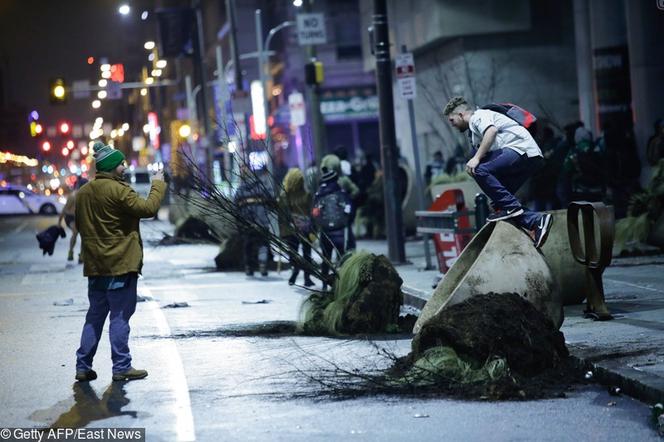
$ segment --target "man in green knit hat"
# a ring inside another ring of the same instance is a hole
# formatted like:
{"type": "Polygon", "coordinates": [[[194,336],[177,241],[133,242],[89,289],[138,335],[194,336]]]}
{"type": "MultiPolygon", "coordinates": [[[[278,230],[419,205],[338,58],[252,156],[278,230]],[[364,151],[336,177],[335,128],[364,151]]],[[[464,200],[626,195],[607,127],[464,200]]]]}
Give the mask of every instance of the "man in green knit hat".
{"type": "Polygon", "coordinates": [[[77,381],[91,381],[97,377],[92,365],[106,318],[110,314],[109,330],[113,365],[113,381],[120,381],[140,379],[147,376],[147,371],[133,368],[128,343],[130,329],[129,320],[135,311],[137,298],[137,279],[142,267],[143,251],[139,228],[140,218],[153,218],[157,213],[166,188],[162,171],[153,176],[152,186],[148,198],[143,200],[123,179],[126,164],[124,154],[110,146],[98,141],[93,147],[97,172],[94,179],[80,188],[76,197],[75,221],[82,239],[83,274],[88,277],[88,296],[90,305],[82,333],[80,347],[77,351],[76,376],[77,381]]]}

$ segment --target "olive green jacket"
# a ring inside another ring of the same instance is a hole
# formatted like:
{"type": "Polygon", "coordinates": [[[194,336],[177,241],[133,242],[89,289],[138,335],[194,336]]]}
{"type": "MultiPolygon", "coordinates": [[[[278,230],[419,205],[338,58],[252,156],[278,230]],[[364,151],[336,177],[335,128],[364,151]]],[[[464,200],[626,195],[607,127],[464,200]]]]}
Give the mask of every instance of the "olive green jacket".
{"type": "Polygon", "coordinates": [[[121,178],[105,172],[97,172],[96,178],[79,189],[76,196],[76,224],[82,239],[82,256],[84,264],[84,276],[109,276],[120,275],[132,272],[141,272],[142,267],[143,251],[139,228],[140,219],[154,217],[157,213],[166,188],[165,181],[154,180],[147,200],[142,198],[127,184],[121,178]]]}

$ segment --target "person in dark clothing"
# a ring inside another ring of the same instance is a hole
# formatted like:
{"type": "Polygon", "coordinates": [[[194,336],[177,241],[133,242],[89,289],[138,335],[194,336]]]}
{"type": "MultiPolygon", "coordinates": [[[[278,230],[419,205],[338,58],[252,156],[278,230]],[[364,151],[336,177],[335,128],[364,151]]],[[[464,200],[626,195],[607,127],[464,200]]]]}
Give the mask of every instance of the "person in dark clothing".
{"type": "MultiPolygon", "coordinates": [[[[304,181],[304,176],[301,170],[296,168],[291,168],[285,176],[283,182],[283,188],[278,200],[280,211],[279,215],[280,235],[288,245],[290,250],[289,260],[292,267],[292,272],[288,281],[289,285],[294,285],[300,270],[295,257],[301,244],[303,257],[307,262],[311,263],[311,244],[303,238],[309,235],[312,231],[312,222],[310,216],[312,202],[310,194],[305,190],[304,181]]],[[[304,275],[304,284],[307,288],[316,284],[311,280],[309,272],[305,270],[304,275]]]]}
{"type": "Polygon", "coordinates": [[[270,229],[270,223],[268,211],[266,206],[272,197],[272,187],[271,180],[265,169],[252,172],[245,166],[242,173],[243,181],[236,193],[234,200],[238,207],[241,215],[245,219],[251,221],[249,226],[240,226],[240,232],[243,238],[244,246],[245,272],[248,276],[252,276],[257,266],[262,276],[268,276],[269,244],[264,235],[257,234],[256,229],[270,229]]]}
{"type": "Polygon", "coordinates": [[[350,196],[339,186],[337,172],[323,167],[320,186],[314,197],[312,214],[320,230],[320,241],[322,253],[325,258],[321,266],[321,270],[323,277],[323,290],[327,289],[328,282],[327,277],[330,269],[329,264],[332,260],[333,251],[337,250],[337,260],[345,253],[347,227],[351,218],[352,206],[350,196]]]}
{"type": "Polygon", "coordinates": [[[605,195],[606,189],[606,173],[605,156],[602,147],[599,143],[595,143],[591,132],[584,127],[580,127],[575,130],[574,145],[568,153],[563,166],[565,171],[571,179],[571,200],[602,201],[605,195]]]}
{"type": "Polygon", "coordinates": [[[565,137],[556,149],[555,160],[559,167],[557,167],[558,178],[556,184],[556,196],[559,202],[561,208],[567,208],[572,199],[571,180],[571,176],[563,166],[566,159],[570,151],[575,145],[575,133],[578,128],[583,127],[583,123],[578,121],[565,125],[564,129],[565,137]]]}
{"type": "Polygon", "coordinates": [[[542,151],[544,159],[544,165],[532,178],[531,189],[534,205],[534,210],[538,211],[551,210],[559,206],[556,195],[556,180],[565,157],[560,158],[556,151],[560,143],[560,139],[556,138],[553,129],[547,126],[542,131],[541,139],[537,140],[538,144],[542,151]]]}
{"type": "Polygon", "coordinates": [[[445,173],[445,162],[441,151],[436,151],[433,156],[433,160],[426,166],[424,176],[426,184],[430,185],[433,179],[442,174],[445,173]]]}
{"type": "Polygon", "coordinates": [[[627,214],[627,209],[631,196],[640,189],[640,182],[641,166],[637,151],[632,129],[622,124],[605,124],[603,136],[601,140],[602,150],[606,157],[607,170],[606,175],[606,184],[610,190],[616,219],[624,218],[627,214]]]}

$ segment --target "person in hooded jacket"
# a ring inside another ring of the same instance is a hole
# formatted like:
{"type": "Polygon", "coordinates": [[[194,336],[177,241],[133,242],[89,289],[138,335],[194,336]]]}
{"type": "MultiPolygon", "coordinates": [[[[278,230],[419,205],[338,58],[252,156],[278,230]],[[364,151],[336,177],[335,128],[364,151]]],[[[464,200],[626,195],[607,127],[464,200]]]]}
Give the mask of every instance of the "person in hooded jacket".
{"type": "MultiPolygon", "coordinates": [[[[300,270],[295,258],[301,244],[303,257],[307,262],[311,263],[311,244],[305,239],[312,231],[313,227],[310,215],[312,203],[311,195],[305,189],[304,175],[299,168],[290,168],[283,179],[283,187],[278,199],[279,209],[279,218],[280,234],[290,249],[290,264],[293,270],[287,284],[294,285],[300,270]]],[[[309,272],[305,269],[304,276],[304,284],[307,288],[316,284],[311,280],[309,272]]]]}
{"type": "Polygon", "coordinates": [[[329,264],[332,260],[332,255],[335,249],[337,252],[337,258],[341,258],[345,252],[346,248],[346,237],[351,217],[352,206],[350,198],[346,191],[339,185],[337,172],[326,167],[321,167],[322,174],[319,188],[314,197],[313,210],[314,217],[318,219],[318,224],[320,228],[320,241],[322,253],[325,259],[321,265],[321,272],[323,276],[323,290],[327,289],[328,282],[327,278],[330,268],[329,264]],[[337,207],[330,212],[336,212],[335,223],[328,222],[325,215],[326,209],[324,206],[333,194],[337,198],[334,198],[337,207]]]}
{"type": "Polygon", "coordinates": [[[250,226],[240,226],[240,233],[243,239],[244,246],[245,274],[252,277],[257,265],[262,276],[268,276],[269,243],[264,235],[257,234],[256,229],[270,229],[270,221],[267,207],[273,196],[273,187],[269,176],[264,168],[252,172],[247,165],[242,165],[242,183],[236,192],[234,199],[242,217],[252,222],[250,226]]]}
{"type": "Polygon", "coordinates": [[[360,188],[352,181],[350,177],[343,173],[342,168],[342,160],[336,155],[330,154],[323,157],[321,161],[321,170],[335,171],[337,177],[337,181],[342,190],[346,192],[353,202],[352,207],[352,211],[350,215],[350,220],[346,232],[346,239],[345,250],[352,250],[356,248],[356,240],[352,226],[354,222],[356,214],[357,201],[360,196],[360,188]]]}

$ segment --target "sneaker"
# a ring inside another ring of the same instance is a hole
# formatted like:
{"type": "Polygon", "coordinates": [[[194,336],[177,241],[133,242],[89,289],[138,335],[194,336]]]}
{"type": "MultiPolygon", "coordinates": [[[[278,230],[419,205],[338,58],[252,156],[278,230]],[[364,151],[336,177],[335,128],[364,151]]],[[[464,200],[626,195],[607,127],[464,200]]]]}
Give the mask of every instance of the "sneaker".
{"type": "Polygon", "coordinates": [[[307,276],[306,275],[304,282],[304,286],[306,287],[310,287],[315,286],[315,283],[307,276]]]}
{"type": "Polygon", "coordinates": [[[112,379],[114,381],[129,381],[133,380],[142,379],[148,376],[148,372],[146,370],[136,369],[132,367],[127,370],[123,372],[115,373],[113,374],[112,379]]]}
{"type": "Polygon", "coordinates": [[[520,207],[514,208],[506,210],[500,209],[496,211],[487,217],[487,222],[495,222],[507,219],[521,215],[525,211],[520,207]]]}
{"type": "Polygon", "coordinates": [[[76,380],[80,382],[86,382],[91,381],[97,379],[97,373],[93,370],[89,370],[85,371],[77,371],[75,377],[76,380]]]}
{"type": "Polygon", "coordinates": [[[544,244],[548,236],[552,223],[552,214],[544,214],[541,218],[535,230],[534,244],[536,248],[541,248],[544,244]]]}

